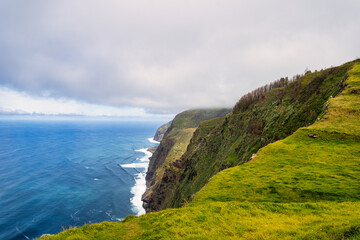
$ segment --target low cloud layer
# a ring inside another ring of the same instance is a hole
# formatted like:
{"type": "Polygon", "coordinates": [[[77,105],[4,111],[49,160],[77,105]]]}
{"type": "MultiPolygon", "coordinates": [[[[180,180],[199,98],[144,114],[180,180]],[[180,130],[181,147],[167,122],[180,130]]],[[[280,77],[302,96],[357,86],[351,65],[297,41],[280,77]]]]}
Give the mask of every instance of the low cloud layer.
{"type": "Polygon", "coordinates": [[[51,116],[62,116],[67,118],[72,117],[91,117],[103,119],[130,119],[153,120],[167,121],[175,117],[171,114],[155,114],[147,113],[144,108],[128,107],[114,107],[87,103],[64,98],[38,97],[31,96],[24,92],[20,92],[9,89],[8,88],[0,87],[0,116],[4,117],[17,115],[26,116],[42,116],[46,115],[51,116]]]}
{"type": "Polygon", "coordinates": [[[57,99],[65,98],[92,104],[141,109],[154,113],[172,113],[189,108],[233,106],[242,95],[255,88],[281,77],[302,73],[306,67],[310,69],[320,69],[352,60],[360,56],[360,27],[360,2],[356,0],[334,1],[277,1],[234,1],[199,0],[195,1],[176,1],[156,0],[152,1],[86,0],[73,1],[69,0],[51,1],[42,0],[28,1],[5,0],[0,2],[0,85],[38,97],[57,99]]]}

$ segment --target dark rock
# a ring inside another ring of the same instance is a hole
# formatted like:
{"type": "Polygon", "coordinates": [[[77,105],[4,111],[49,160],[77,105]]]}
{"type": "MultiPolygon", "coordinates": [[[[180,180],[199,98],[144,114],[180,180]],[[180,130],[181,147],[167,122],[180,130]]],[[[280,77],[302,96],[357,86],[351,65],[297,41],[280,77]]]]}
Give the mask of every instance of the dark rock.
{"type": "Polygon", "coordinates": [[[161,142],[161,141],[163,138],[166,132],[171,125],[171,123],[172,121],[169,122],[164,124],[160,127],[159,127],[154,136],[154,140],[157,141],[161,142]]]}
{"type": "Polygon", "coordinates": [[[312,138],[316,138],[319,137],[315,134],[309,134],[308,136],[312,138]]]}
{"type": "Polygon", "coordinates": [[[151,147],[146,150],[152,153],[152,154],[156,151],[157,147],[151,147]]]}

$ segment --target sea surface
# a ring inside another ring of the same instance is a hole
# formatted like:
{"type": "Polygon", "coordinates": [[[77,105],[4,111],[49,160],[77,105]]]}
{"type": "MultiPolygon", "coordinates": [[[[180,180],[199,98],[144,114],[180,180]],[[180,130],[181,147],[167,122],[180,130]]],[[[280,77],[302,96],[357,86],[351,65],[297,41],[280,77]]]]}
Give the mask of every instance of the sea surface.
{"type": "Polygon", "coordinates": [[[145,149],[159,144],[151,139],[161,122],[126,122],[104,121],[42,121],[0,120],[0,239],[32,239],[46,233],[54,234],[73,226],[80,226],[86,223],[92,223],[104,221],[119,221],[130,214],[140,215],[144,213],[141,200],[141,196],[145,189],[145,174],[148,164],[148,159],[152,154],[145,149]]]}

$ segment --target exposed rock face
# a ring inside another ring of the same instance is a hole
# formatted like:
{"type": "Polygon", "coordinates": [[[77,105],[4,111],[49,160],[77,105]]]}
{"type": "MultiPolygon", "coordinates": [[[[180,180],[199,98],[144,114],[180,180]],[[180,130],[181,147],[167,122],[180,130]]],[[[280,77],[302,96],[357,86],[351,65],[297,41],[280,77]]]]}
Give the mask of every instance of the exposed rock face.
{"type": "Polygon", "coordinates": [[[157,147],[151,147],[146,150],[152,153],[152,154],[156,151],[157,147]]]}
{"type": "Polygon", "coordinates": [[[308,136],[312,138],[316,138],[319,137],[315,134],[309,134],[308,136]]]}
{"type": "Polygon", "coordinates": [[[171,121],[167,123],[166,123],[159,127],[154,136],[154,140],[160,142],[163,138],[166,132],[170,126],[172,121],[171,121]]]}

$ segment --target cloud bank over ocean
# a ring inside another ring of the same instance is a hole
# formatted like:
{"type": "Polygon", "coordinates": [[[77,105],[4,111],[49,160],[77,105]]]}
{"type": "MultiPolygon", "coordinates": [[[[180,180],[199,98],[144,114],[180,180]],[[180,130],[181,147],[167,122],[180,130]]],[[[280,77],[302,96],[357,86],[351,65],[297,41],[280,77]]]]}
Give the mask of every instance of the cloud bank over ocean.
{"type": "Polygon", "coordinates": [[[144,111],[148,113],[174,113],[187,108],[233,106],[240,96],[255,88],[280,77],[279,72],[289,76],[303,72],[305,68],[319,69],[351,60],[359,56],[360,17],[358,13],[360,2],[355,0],[343,1],[287,1],[283,0],[267,1],[219,1],[170,1],[160,0],[152,1],[138,0],[132,1],[62,0],[54,2],[36,0],[24,2],[5,0],[0,2],[0,31],[2,36],[0,40],[0,86],[37,97],[52,99],[69,99],[73,101],[118,108],[127,108],[131,116],[133,111],[144,111]]]}
{"type": "Polygon", "coordinates": [[[71,99],[63,98],[40,97],[32,96],[24,92],[19,92],[8,88],[0,87],[0,115],[30,115],[39,116],[48,115],[68,117],[79,117],[83,116],[90,117],[121,118],[131,118],[154,119],[172,119],[173,115],[171,114],[153,114],[146,112],[144,108],[134,107],[115,107],[96,104],[92,104],[71,99]]]}

